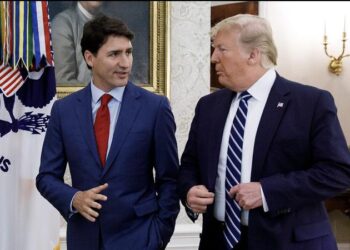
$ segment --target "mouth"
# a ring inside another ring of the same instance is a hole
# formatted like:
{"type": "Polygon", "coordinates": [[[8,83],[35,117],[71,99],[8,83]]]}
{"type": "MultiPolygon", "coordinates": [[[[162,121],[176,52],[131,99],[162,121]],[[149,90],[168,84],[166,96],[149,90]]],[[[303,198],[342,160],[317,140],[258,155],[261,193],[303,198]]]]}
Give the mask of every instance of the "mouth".
{"type": "Polygon", "coordinates": [[[124,78],[129,76],[129,72],[123,71],[117,71],[113,73],[118,76],[120,78],[124,78]]]}

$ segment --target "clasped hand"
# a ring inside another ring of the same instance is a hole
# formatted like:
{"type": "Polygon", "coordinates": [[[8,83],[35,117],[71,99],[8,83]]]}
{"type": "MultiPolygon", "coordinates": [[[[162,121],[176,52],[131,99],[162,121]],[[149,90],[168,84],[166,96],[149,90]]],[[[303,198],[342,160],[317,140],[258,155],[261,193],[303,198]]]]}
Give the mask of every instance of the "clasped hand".
{"type": "Polygon", "coordinates": [[[214,194],[213,192],[209,192],[207,188],[203,185],[198,185],[191,188],[190,188],[187,194],[187,205],[191,208],[193,212],[198,213],[202,213],[206,212],[207,208],[207,206],[213,203],[214,201],[214,194]]]}
{"type": "MultiPolygon", "coordinates": [[[[233,186],[230,190],[230,196],[237,201],[240,207],[246,210],[254,209],[254,208],[262,206],[261,188],[261,184],[258,182],[253,182],[249,183],[244,183],[233,186]]],[[[215,195],[213,192],[209,192],[207,188],[203,185],[197,185],[190,188],[187,194],[187,205],[191,208],[193,212],[200,213],[205,213],[208,205],[213,204],[215,195]]]]}
{"type": "Polygon", "coordinates": [[[248,210],[256,208],[262,206],[261,184],[258,182],[252,182],[248,183],[243,183],[235,185],[236,186],[231,187],[230,192],[230,196],[234,199],[235,199],[239,206],[246,210],[248,210]]]}
{"type": "Polygon", "coordinates": [[[107,196],[101,194],[99,194],[109,186],[106,182],[105,184],[95,187],[85,191],[78,191],[74,197],[72,206],[84,217],[88,220],[95,223],[97,216],[98,218],[99,214],[96,210],[100,210],[102,207],[102,205],[96,201],[105,201],[107,200],[107,196]]]}

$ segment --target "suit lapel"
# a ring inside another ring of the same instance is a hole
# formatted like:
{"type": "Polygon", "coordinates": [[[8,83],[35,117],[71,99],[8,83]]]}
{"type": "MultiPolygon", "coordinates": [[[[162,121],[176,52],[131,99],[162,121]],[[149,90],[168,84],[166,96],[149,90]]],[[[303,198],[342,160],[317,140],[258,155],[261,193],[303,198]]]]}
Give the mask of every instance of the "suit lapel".
{"type": "Polygon", "coordinates": [[[208,187],[212,192],[215,188],[215,184],[218,168],[218,164],[220,151],[223,132],[230,107],[233,97],[237,94],[225,88],[222,93],[216,100],[217,103],[212,105],[213,108],[210,115],[211,122],[209,131],[211,134],[209,138],[208,147],[208,165],[207,174],[208,172],[207,179],[208,187]]]}
{"type": "Polygon", "coordinates": [[[114,133],[112,142],[104,169],[102,175],[106,173],[119,153],[122,146],[126,138],[129,133],[132,126],[133,125],[141,106],[140,101],[138,101],[140,94],[137,89],[133,84],[129,83],[125,89],[119,115],[114,133]]]}
{"type": "Polygon", "coordinates": [[[267,154],[269,150],[272,141],[282,118],[287,108],[288,103],[290,98],[289,94],[289,90],[286,85],[283,79],[278,74],[271,90],[260,121],[255,140],[251,181],[257,181],[260,179],[267,154]]]}
{"type": "Polygon", "coordinates": [[[92,99],[90,85],[86,86],[81,92],[78,93],[77,100],[77,105],[75,105],[76,112],[79,120],[80,126],[81,130],[82,128],[82,133],[86,141],[86,143],[90,150],[94,158],[98,165],[100,165],[100,162],[98,154],[96,142],[93,127],[92,109],[91,102],[91,97],[92,99]]]}

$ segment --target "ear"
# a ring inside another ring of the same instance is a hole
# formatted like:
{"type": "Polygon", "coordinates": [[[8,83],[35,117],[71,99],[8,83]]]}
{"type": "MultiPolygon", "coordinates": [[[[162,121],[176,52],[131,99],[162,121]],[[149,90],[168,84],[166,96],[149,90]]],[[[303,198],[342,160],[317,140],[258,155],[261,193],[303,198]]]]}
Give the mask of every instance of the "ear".
{"type": "Polygon", "coordinates": [[[261,58],[261,54],[259,50],[260,49],[254,48],[250,53],[249,55],[248,62],[249,65],[255,65],[260,63],[261,58]]]}
{"type": "Polygon", "coordinates": [[[84,58],[87,64],[92,68],[93,66],[93,60],[95,56],[88,50],[85,50],[84,54],[84,58]]]}

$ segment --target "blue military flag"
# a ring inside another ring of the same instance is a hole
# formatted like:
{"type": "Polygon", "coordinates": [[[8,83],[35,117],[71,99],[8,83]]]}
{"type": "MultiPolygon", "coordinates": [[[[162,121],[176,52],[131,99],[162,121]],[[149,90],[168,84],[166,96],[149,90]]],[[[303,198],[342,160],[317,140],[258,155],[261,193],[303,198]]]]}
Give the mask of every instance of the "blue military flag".
{"type": "Polygon", "coordinates": [[[53,54],[51,47],[50,25],[47,1],[0,1],[0,117],[0,231],[0,249],[5,250],[9,249],[42,250],[54,249],[59,240],[60,217],[57,211],[40,195],[35,186],[35,178],[39,169],[41,151],[45,133],[50,116],[51,107],[56,98],[56,84],[54,74],[53,54]]]}

